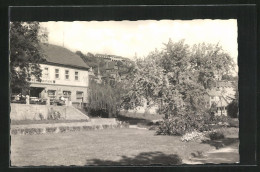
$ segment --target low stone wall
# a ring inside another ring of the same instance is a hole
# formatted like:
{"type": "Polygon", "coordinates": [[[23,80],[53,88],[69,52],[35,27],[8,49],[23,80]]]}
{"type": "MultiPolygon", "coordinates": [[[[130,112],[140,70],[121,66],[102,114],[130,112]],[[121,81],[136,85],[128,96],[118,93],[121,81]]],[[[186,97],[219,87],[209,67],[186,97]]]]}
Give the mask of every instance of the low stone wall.
{"type": "Polygon", "coordinates": [[[86,115],[81,112],[73,107],[69,106],[61,106],[45,105],[19,104],[11,103],[11,107],[10,116],[11,120],[36,120],[47,119],[49,113],[53,112],[57,112],[61,115],[61,119],[79,119],[77,120],[84,119],[90,119],[86,115]]]}
{"type": "Polygon", "coordinates": [[[28,135],[37,134],[56,133],[73,132],[78,131],[97,130],[109,129],[122,128],[129,128],[129,127],[128,123],[124,123],[119,121],[117,121],[114,119],[104,119],[103,121],[101,120],[97,121],[97,120],[87,122],[67,123],[44,124],[38,124],[18,125],[11,125],[11,135],[28,135]]]}

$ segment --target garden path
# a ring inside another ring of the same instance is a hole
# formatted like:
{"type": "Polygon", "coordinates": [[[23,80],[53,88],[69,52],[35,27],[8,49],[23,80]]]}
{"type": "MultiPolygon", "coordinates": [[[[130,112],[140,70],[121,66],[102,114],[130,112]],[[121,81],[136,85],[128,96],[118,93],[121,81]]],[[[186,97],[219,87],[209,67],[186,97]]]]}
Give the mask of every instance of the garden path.
{"type": "Polygon", "coordinates": [[[233,146],[230,146],[223,148],[211,150],[207,152],[205,152],[202,156],[198,157],[194,157],[188,160],[183,160],[183,163],[188,164],[219,164],[223,163],[227,164],[234,163],[239,163],[239,154],[238,147],[235,145],[231,145],[233,146]]]}

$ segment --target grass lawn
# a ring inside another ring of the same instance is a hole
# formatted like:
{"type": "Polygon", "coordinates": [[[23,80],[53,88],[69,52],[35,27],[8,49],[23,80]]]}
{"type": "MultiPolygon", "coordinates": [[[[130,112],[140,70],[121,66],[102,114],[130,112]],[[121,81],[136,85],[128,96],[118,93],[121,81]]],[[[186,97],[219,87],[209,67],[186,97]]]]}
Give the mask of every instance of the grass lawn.
{"type": "Polygon", "coordinates": [[[191,153],[199,151],[206,151],[214,148],[214,145],[191,142],[185,143],[180,141],[180,137],[174,136],[158,136],[154,135],[154,131],[133,129],[111,129],[107,130],[100,130],[63,133],[55,134],[33,135],[14,135],[11,139],[11,166],[38,166],[43,165],[47,166],[74,165],[78,166],[91,165],[138,165],[161,164],[170,164],[172,165],[180,163],[180,159],[187,159],[191,153]]]}

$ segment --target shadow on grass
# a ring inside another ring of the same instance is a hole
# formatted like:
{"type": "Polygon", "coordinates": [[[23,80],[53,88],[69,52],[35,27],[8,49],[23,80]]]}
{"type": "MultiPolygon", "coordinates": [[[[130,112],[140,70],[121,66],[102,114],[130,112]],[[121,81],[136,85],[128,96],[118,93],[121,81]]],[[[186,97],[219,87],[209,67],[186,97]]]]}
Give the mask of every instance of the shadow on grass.
{"type": "Polygon", "coordinates": [[[202,141],[203,144],[208,144],[215,147],[217,149],[228,146],[238,143],[239,143],[239,139],[237,138],[224,138],[226,139],[216,140],[210,140],[202,141]]]}
{"type": "Polygon", "coordinates": [[[118,161],[105,160],[97,159],[88,160],[86,163],[86,165],[177,165],[182,164],[182,160],[178,155],[174,154],[168,154],[168,155],[158,151],[154,152],[147,152],[141,153],[134,157],[121,156],[123,157],[118,161]]]}
{"type": "Polygon", "coordinates": [[[139,118],[138,118],[123,116],[120,115],[116,118],[120,121],[127,122],[131,125],[135,125],[140,124],[149,126],[152,125],[152,121],[147,119],[139,118]]]}

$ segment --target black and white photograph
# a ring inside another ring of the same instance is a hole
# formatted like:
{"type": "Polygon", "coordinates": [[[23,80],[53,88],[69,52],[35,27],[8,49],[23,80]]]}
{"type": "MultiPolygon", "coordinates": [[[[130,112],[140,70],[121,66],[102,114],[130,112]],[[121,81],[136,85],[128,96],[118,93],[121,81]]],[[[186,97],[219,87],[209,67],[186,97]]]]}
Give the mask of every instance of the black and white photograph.
{"type": "Polygon", "coordinates": [[[9,25],[10,99],[10,167],[47,166],[138,166],[161,165],[236,164],[240,162],[239,147],[239,111],[238,104],[239,100],[238,81],[238,25],[236,19],[213,19],[175,20],[164,19],[160,20],[84,21],[10,21],[9,25]]]}

